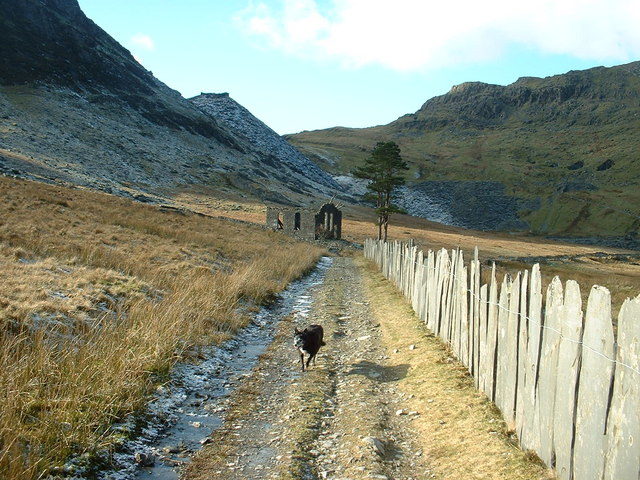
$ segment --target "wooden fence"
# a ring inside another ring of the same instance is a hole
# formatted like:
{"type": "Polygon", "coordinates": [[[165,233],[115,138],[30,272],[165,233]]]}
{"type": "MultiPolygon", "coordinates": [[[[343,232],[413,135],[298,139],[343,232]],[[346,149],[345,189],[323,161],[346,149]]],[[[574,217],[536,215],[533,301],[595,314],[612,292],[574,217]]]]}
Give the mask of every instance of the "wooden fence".
{"type": "Polygon", "coordinates": [[[579,285],[570,279],[564,287],[558,276],[552,280],[543,299],[540,268],[536,263],[530,271],[507,274],[499,284],[493,264],[489,283],[481,285],[481,266],[476,248],[474,257],[466,266],[461,250],[430,252],[425,254],[410,244],[366,240],[365,256],[377,263],[384,275],[396,285],[411,302],[414,310],[432,332],[450,345],[454,353],[466,365],[476,384],[500,409],[507,424],[517,432],[522,448],[534,450],[549,467],[555,468],[559,479],[592,480],[638,480],[640,476],[640,297],[626,300],[618,316],[616,340],[612,321],[610,292],[605,288],[595,285],[591,290],[584,314],[579,285]]]}

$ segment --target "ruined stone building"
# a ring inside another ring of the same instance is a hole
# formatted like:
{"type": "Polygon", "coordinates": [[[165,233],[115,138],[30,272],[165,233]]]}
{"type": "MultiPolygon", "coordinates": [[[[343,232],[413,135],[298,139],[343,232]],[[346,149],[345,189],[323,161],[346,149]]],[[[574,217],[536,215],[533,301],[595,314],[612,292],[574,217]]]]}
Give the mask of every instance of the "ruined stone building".
{"type": "Polygon", "coordinates": [[[284,232],[306,240],[329,239],[341,239],[342,213],[333,203],[326,203],[320,207],[317,211],[302,208],[279,206],[267,206],[266,225],[267,227],[274,230],[281,230],[284,232]]]}

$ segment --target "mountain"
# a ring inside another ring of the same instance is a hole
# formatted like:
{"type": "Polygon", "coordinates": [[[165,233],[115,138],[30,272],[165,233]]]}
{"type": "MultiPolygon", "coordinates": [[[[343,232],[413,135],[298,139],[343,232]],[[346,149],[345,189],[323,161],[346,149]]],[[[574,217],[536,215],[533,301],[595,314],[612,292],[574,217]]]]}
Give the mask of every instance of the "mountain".
{"type": "Polygon", "coordinates": [[[417,112],[403,116],[387,125],[358,129],[338,127],[286,136],[288,140],[324,168],[335,174],[345,174],[364,159],[377,141],[392,140],[398,143],[411,167],[409,184],[400,202],[415,214],[429,215],[434,204],[454,224],[477,228],[527,230],[540,234],[587,240],[596,237],[633,244],[640,226],[640,149],[640,61],[610,68],[600,67],[544,78],[526,77],[506,86],[470,82],[455,86],[447,94],[429,99],[417,112]]]}
{"type": "Polygon", "coordinates": [[[132,55],[85,15],[75,0],[0,0],[0,173],[42,180],[81,185],[148,201],[162,201],[185,189],[211,189],[223,192],[242,192],[262,199],[284,203],[305,203],[312,197],[333,195],[338,187],[334,180],[293,148],[270,151],[256,145],[252,135],[267,135],[277,144],[284,141],[239,105],[236,126],[245,121],[253,125],[250,134],[240,135],[241,131],[202,109],[162,83],[134,59],[132,55]]]}

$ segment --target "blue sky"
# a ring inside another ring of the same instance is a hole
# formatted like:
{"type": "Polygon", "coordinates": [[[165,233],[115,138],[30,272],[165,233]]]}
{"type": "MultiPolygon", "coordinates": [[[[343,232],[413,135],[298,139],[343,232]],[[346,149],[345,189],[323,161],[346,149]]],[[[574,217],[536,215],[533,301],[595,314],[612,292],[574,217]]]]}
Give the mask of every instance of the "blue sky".
{"type": "Polygon", "coordinates": [[[634,0],[540,0],[520,4],[511,0],[436,2],[418,0],[78,0],[85,13],[130,51],[160,80],[188,97],[204,92],[227,92],[280,134],[336,126],[363,127],[387,123],[418,109],[427,99],[447,92],[453,85],[468,81],[509,84],[521,76],[546,76],[599,65],[609,66],[640,59],[640,2],[634,0]]]}

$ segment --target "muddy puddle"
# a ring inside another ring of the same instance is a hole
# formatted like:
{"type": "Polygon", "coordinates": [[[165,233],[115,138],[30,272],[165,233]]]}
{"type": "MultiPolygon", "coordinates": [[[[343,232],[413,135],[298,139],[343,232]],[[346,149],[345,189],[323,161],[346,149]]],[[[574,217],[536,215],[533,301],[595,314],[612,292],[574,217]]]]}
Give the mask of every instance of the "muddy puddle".
{"type": "Polygon", "coordinates": [[[282,318],[292,314],[301,319],[308,317],[312,301],[311,289],[323,282],[325,274],[332,262],[331,258],[323,257],[316,268],[307,276],[293,283],[279,295],[274,303],[256,313],[250,325],[239,332],[237,336],[219,346],[202,348],[200,352],[201,361],[197,363],[180,363],[173,369],[169,383],[159,387],[154,399],[149,405],[143,421],[137,417],[114,427],[115,431],[135,431],[140,433],[132,440],[127,440],[120,452],[111,455],[113,469],[90,474],[73,464],[68,465],[69,478],[80,480],[96,479],[105,480],[178,480],[181,468],[188,464],[190,457],[207,442],[210,434],[223,423],[227,408],[228,397],[252,371],[259,357],[271,343],[278,323],[282,318]]]}

